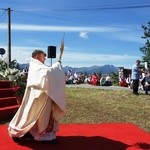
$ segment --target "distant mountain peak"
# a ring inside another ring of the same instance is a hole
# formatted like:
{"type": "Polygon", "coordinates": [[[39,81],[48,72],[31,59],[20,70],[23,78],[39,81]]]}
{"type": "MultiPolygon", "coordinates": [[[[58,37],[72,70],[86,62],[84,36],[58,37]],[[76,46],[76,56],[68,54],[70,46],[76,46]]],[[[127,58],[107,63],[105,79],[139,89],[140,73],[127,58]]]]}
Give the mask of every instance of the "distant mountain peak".
{"type": "Polygon", "coordinates": [[[67,66],[64,67],[64,71],[66,74],[68,70],[72,70],[73,74],[75,72],[82,72],[82,73],[86,72],[90,74],[93,73],[100,73],[101,72],[103,74],[109,74],[113,72],[116,73],[118,72],[118,67],[116,67],[112,65],[107,65],[101,66],[93,65],[95,66],[87,67],[81,67],[77,68],[79,67],[73,67],[75,68],[67,66]]]}
{"type": "MultiPolygon", "coordinates": [[[[103,74],[109,74],[113,72],[116,73],[118,73],[118,67],[116,67],[112,65],[106,64],[107,65],[100,66],[94,65],[90,67],[73,67],[67,66],[63,67],[65,73],[69,72],[68,71],[68,70],[72,70],[73,74],[75,72],[79,72],[83,73],[87,72],[89,74],[95,73],[99,73],[101,72],[103,74]]],[[[29,67],[29,64],[19,64],[20,69],[22,70],[25,66],[29,67]]]]}

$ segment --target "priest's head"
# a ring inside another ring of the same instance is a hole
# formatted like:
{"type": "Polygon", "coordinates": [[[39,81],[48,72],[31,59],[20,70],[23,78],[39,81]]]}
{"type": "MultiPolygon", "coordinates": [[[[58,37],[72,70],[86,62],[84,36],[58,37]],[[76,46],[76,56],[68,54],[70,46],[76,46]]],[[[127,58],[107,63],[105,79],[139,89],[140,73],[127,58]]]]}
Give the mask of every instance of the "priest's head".
{"type": "Polygon", "coordinates": [[[34,50],[32,54],[32,58],[36,59],[43,63],[44,63],[46,58],[44,57],[46,57],[46,53],[44,51],[40,50],[34,50]]]}

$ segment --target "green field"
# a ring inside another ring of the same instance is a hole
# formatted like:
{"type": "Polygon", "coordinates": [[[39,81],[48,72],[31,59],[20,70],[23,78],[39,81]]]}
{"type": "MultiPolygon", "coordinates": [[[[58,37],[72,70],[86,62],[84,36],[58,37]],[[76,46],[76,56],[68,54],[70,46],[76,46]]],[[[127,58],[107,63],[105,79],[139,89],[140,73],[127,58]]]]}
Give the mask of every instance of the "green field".
{"type": "MultiPolygon", "coordinates": [[[[116,90],[88,88],[72,87],[66,87],[66,113],[64,117],[60,120],[60,123],[108,123],[117,122],[128,123],[132,123],[136,125],[142,129],[150,133],[150,95],[146,95],[142,93],[141,92],[138,96],[131,94],[133,93],[129,90],[116,90]]],[[[1,123],[8,123],[9,119],[1,121],[0,122],[1,123]]]]}
{"type": "Polygon", "coordinates": [[[138,126],[144,130],[150,132],[150,95],[141,94],[137,95],[139,96],[133,95],[131,91],[123,90],[105,90],[101,89],[85,88],[81,88],[67,87],[66,90],[66,114],[62,120],[60,121],[63,123],[102,123],[115,122],[119,122],[132,123],[138,126]]]}

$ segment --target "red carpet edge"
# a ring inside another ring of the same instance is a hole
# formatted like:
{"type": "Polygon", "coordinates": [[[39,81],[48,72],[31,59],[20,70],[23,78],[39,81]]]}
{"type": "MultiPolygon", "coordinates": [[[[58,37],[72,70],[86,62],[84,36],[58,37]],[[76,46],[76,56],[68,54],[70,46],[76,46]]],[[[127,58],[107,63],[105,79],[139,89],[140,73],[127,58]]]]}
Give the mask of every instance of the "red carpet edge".
{"type": "Polygon", "coordinates": [[[88,150],[150,150],[150,133],[144,131],[135,125],[134,124],[126,123],[103,123],[101,124],[61,124],[60,126],[60,130],[57,134],[57,137],[59,142],[57,145],[45,144],[40,142],[32,141],[24,141],[19,144],[13,142],[11,138],[9,136],[7,130],[8,125],[0,125],[0,150],[8,150],[12,149],[19,150],[69,150],[79,150],[83,149],[88,150]]]}

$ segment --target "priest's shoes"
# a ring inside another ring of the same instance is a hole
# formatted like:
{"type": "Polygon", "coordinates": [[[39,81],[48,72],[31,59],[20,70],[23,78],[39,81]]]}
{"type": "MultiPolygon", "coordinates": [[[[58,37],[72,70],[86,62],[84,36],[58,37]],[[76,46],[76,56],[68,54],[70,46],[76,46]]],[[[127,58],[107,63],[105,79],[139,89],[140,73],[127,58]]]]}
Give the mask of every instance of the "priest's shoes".
{"type": "Polygon", "coordinates": [[[30,141],[34,140],[34,137],[28,132],[22,137],[12,137],[13,141],[17,143],[24,141],[30,141]]]}
{"type": "Polygon", "coordinates": [[[41,142],[47,144],[58,144],[59,143],[57,139],[56,138],[52,140],[44,140],[39,142],[41,142]]]}

